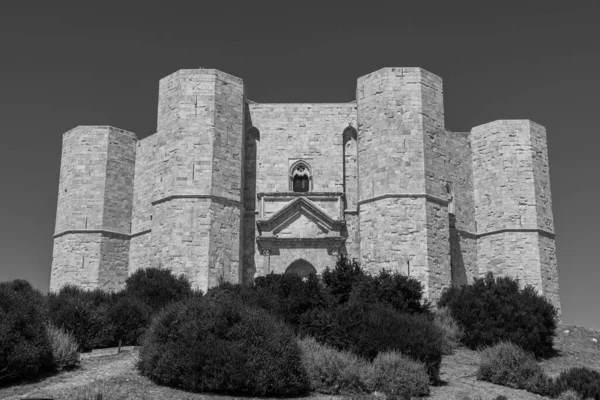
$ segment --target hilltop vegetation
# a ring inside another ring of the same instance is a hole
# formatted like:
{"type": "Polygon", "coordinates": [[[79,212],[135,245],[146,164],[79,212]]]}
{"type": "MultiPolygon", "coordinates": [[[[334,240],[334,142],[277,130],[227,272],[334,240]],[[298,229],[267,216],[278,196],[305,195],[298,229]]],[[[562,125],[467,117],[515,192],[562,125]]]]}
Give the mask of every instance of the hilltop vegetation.
{"type": "Polygon", "coordinates": [[[592,369],[571,368],[558,376],[546,376],[538,361],[555,356],[556,310],[531,287],[522,288],[512,279],[487,276],[461,288],[452,288],[446,291],[435,308],[423,299],[423,287],[415,279],[385,270],[374,276],[365,273],[358,264],[342,256],[333,268],[303,280],[298,276],[273,274],[257,278],[252,286],[223,283],[204,294],[193,290],[186,278],[173,276],[168,270],[152,269],[138,271],[128,279],[125,287],[121,292],[84,291],[71,286],[44,297],[24,281],[0,284],[0,331],[9,333],[0,339],[0,371],[11,371],[10,375],[0,373],[0,384],[14,383],[46,372],[74,368],[78,362],[77,351],[125,344],[140,345],[138,368],[141,374],[157,383],[189,391],[262,396],[290,396],[313,392],[365,396],[375,392],[384,393],[389,399],[431,395],[433,389],[445,384],[439,377],[443,357],[452,354],[459,345],[484,351],[476,378],[553,397],[572,389],[579,395],[600,399],[600,374],[592,369]],[[42,335],[34,336],[18,316],[25,315],[42,335]]]}

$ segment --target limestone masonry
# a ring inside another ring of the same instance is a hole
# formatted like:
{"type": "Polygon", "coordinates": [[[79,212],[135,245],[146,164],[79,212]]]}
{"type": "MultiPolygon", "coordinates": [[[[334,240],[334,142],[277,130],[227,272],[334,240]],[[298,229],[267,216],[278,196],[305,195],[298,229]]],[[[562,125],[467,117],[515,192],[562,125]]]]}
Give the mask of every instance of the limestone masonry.
{"type": "Polygon", "coordinates": [[[500,120],[478,126],[463,134],[445,129],[442,79],[420,68],[385,68],[358,79],[356,100],[348,103],[260,104],[246,99],[243,80],[213,69],[180,70],[160,81],[157,132],[141,141],[131,132],[104,126],[79,126],[64,134],[50,290],[72,283],[87,288],[121,289],[126,278],[139,268],[163,267],[188,277],[195,287],[204,290],[217,284],[220,278],[244,284],[271,272],[305,274],[333,266],[338,252],[357,259],[372,273],[385,267],[420,279],[429,298],[435,300],[445,286],[464,284],[490,271],[497,275],[510,275],[534,286],[560,309],[559,291],[545,128],[529,120],[500,120]]]}

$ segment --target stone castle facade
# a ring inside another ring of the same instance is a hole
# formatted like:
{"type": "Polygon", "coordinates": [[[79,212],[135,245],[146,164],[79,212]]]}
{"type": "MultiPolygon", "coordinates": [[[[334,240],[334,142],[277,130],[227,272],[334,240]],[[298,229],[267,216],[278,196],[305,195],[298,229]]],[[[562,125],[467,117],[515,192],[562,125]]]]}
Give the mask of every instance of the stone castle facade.
{"type": "Polygon", "coordinates": [[[139,141],[134,133],[106,126],[80,126],[64,133],[50,290],[72,283],[88,288],[121,289],[126,278],[139,268],[164,267],[189,278],[194,287],[206,290],[221,279],[244,283],[269,272],[305,274],[333,266],[338,252],[357,259],[371,272],[386,268],[416,277],[423,283],[426,295],[435,301],[444,287],[463,284],[492,270],[496,275],[510,275],[532,285],[560,308],[547,148],[545,128],[529,120],[498,120],[461,133],[445,129],[442,79],[422,68],[385,68],[357,79],[356,101],[345,103],[285,104],[256,103],[246,99],[243,80],[211,69],[180,70],[160,81],[157,133],[139,141]]]}

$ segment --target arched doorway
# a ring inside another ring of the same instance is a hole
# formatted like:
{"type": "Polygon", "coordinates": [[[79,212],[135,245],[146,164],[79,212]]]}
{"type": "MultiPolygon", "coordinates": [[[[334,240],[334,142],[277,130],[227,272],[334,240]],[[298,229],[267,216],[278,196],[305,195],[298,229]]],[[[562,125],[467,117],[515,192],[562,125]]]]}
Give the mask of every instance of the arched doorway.
{"type": "Polygon", "coordinates": [[[313,265],[307,261],[303,259],[298,259],[289,265],[285,272],[287,274],[292,274],[300,276],[301,278],[305,278],[312,274],[316,274],[317,272],[313,265]]]}

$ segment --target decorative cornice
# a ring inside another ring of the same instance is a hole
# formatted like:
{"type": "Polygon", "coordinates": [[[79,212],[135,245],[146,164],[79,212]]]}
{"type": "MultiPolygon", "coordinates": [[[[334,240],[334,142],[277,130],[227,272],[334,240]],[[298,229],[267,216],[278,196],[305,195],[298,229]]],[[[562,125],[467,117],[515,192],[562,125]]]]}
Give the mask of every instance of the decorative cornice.
{"type": "Polygon", "coordinates": [[[224,204],[230,205],[234,205],[241,208],[243,206],[241,201],[233,200],[221,196],[211,195],[171,195],[152,201],[151,204],[156,205],[165,202],[173,200],[182,199],[203,199],[210,200],[224,204]]]}
{"type": "Polygon", "coordinates": [[[130,238],[134,238],[140,236],[150,233],[153,230],[149,229],[146,229],[148,230],[141,231],[130,235],[130,238]]]}
{"type": "Polygon", "coordinates": [[[259,198],[264,197],[309,197],[307,198],[314,197],[329,197],[333,198],[345,196],[343,192],[296,192],[291,191],[287,192],[260,192],[255,195],[259,198]]]}
{"type": "Polygon", "coordinates": [[[512,233],[510,232],[519,233],[538,233],[539,235],[547,237],[551,239],[554,239],[556,235],[555,233],[541,229],[533,228],[503,228],[505,229],[500,229],[492,231],[485,232],[483,233],[479,233],[476,235],[478,239],[484,237],[504,233],[512,233]]]}
{"type": "Polygon", "coordinates": [[[320,226],[324,226],[327,230],[334,231],[340,231],[345,224],[345,220],[341,219],[334,219],[326,212],[305,197],[298,197],[281,209],[276,212],[268,219],[257,220],[256,224],[260,232],[271,232],[284,225],[295,215],[304,211],[312,219],[316,220],[315,223],[320,226]]]}
{"type": "Polygon", "coordinates": [[[72,230],[67,230],[54,234],[52,238],[57,238],[69,234],[101,234],[102,236],[106,236],[116,238],[126,239],[128,240],[132,235],[120,232],[98,229],[70,229],[72,230]]]}
{"type": "Polygon", "coordinates": [[[388,193],[386,194],[380,195],[358,201],[358,206],[372,202],[384,199],[391,198],[424,198],[429,201],[445,206],[449,205],[449,201],[426,193],[388,193]]]}
{"type": "Polygon", "coordinates": [[[330,250],[337,250],[343,245],[346,239],[341,236],[334,236],[315,238],[289,238],[267,237],[261,237],[255,238],[260,251],[287,248],[322,248],[330,250]]]}

